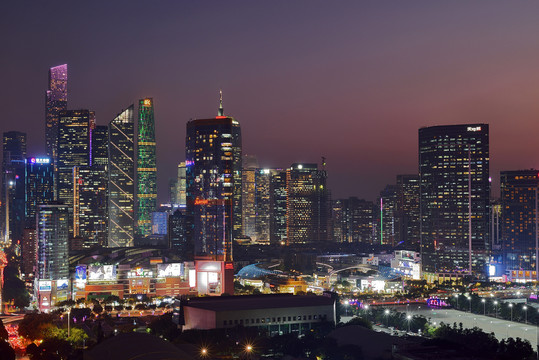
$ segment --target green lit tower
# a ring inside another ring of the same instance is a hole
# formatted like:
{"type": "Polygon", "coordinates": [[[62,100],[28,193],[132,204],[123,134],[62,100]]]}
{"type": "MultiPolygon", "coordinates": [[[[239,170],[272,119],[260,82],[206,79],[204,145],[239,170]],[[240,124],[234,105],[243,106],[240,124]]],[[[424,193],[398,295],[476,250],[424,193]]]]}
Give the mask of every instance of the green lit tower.
{"type": "Polygon", "coordinates": [[[136,236],[143,237],[151,234],[151,214],[157,209],[157,180],[156,157],[155,125],[154,118],[154,106],[152,97],[139,100],[138,134],[137,151],[137,196],[136,219],[136,236]]]}

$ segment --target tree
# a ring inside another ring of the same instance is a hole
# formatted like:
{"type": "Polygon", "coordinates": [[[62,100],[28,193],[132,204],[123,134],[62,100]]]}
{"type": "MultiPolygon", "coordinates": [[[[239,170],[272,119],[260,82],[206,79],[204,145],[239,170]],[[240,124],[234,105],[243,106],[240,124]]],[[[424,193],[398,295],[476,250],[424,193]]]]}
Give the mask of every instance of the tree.
{"type": "Polygon", "coordinates": [[[0,340],[8,340],[9,336],[9,335],[3,323],[2,319],[0,319],[0,340]]]}
{"type": "Polygon", "coordinates": [[[18,272],[16,268],[12,265],[8,265],[4,271],[4,284],[2,292],[3,297],[3,301],[8,302],[13,302],[14,307],[21,308],[28,307],[30,303],[30,296],[27,289],[25,284],[22,280],[18,278],[18,272]]]}
{"type": "Polygon", "coordinates": [[[71,343],[79,346],[83,344],[86,339],[88,339],[88,336],[85,331],[79,328],[73,327],[70,331],[70,336],[66,339],[71,343]]]}
{"type": "Polygon", "coordinates": [[[1,359],[4,360],[15,360],[16,356],[15,352],[8,342],[4,340],[0,340],[0,351],[1,359]]]}
{"type": "Polygon", "coordinates": [[[29,339],[33,341],[34,340],[43,339],[44,333],[49,325],[53,325],[53,316],[49,314],[37,313],[32,313],[30,314],[26,314],[19,324],[18,331],[20,335],[29,339]]]}

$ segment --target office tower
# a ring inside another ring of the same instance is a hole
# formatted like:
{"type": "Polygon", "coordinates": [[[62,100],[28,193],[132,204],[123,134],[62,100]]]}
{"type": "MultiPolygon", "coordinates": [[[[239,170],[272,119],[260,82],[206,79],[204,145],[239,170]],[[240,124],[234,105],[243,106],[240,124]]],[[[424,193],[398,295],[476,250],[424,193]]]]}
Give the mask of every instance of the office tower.
{"type": "Polygon", "coordinates": [[[175,253],[180,256],[182,260],[191,260],[193,256],[193,249],[191,245],[188,240],[189,236],[188,231],[188,225],[187,216],[178,209],[169,215],[168,225],[169,237],[169,248],[175,253]]]}
{"type": "Polygon", "coordinates": [[[327,175],[325,170],[318,170],[317,164],[300,164],[296,163],[286,170],[287,196],[287,245],[307,243],[314,243],[324,241],[328,239],[329,199],[326,184],[327,175]]]}
{"type": "Polygon", "coordinates": [[[242,225],[243,235],[253,240],[256,238],[256,190],[255,175],[258,167],[258,163],[255,156],[249,155],[243,155],[242,186],[242,225]]]}
{"type": "Polygon", "coordinates": [[[31,157],[26,159],[26,170],[25,175],[26,189],[25,212],[25,227],[35,229],[36,221],[36,215],[39,205],[51,204],[54,200],[54,166],[50,158],[46,157],[31,157]]]}
{"type": "Polygon", "coordinates": [[[82,239],[82,249],[88,249],[97,246],[103,246],[107,245],[108,226],[107,211],[108,207],[107,194],[107,188],[108,182],[106,165],[93,165],[91,166],[75,166],[73,169],[74,184],[73,223],[73,237],[82,239]]]}
{"type": "Polygon", "coordinates": [[[255,198],[256,204],[255,208],[256,212],[255,231],[255,238],[258,243],[266,244],[270,244],[271,238],[271,175],[274,170],[268,169],[257,169],[255,173],[255,198]]]}
{"type": "Polygon", "coordinates": [[[90,141],[91,147],[90,156],[91,154],[90,163],[91,165],[108,166],[108,126],[93,125],[90,130],[91,130],[90,135],[91,139],[90,141]]]}
{"type": "Polygon", "coordinates": [[[46,126],[45,130],[46,142],[46,148],[47,156],[52,159],[53,162],[56,166],[57,160],[57,148],[59,118],[60,112],[67,110],[67,64],[49,68],[49,84],[48,89],[46,92],[46,126]]]}
{"type": "Polygon", "coordinates": [[[396,230],[397,236],[397,243],[403,245],[406,249],[419,251],[420,241],[420,215],[419,198],[420,182],[419,175],[414,174],[410,175],[397,175],[397,226],[396,230]]]}
{"type": "Polygon", "coordinates": [[[169,213],[166,211],[154,211],[156,212],[152,212],[152,235],[168,235],[168,223],[169,213]]]}
{"type": "Polygon", "coordinates": [[[36,235],[37,233],[35,228],[36,224],[36,221],[34,217],[34,225],[30,228],[26,228],[23,230],[22,249],[22,272],[25,276],[26,279],[34,278],[37,264],[37,240],[36,235]]]}
{"type": "Polygon", "coordinates": [[[380,212],[379,243],[383,245],[387,245],[396,246],[396,229],[397,195],[397,187],[394,185],[387,185],[380,194],[380,212]]]}
{"type": "Polygon", "coordinates": [[[505,267],[505,273],[511,273],[516,271],[518,279],[531,281],[536,279],[536,275],[531,276],[530,271],[536,271],[536,235],[538,225],[536,217],[539,182],[539,170],[531,169],[530,170],[508,171],[502,171],[500,175],[501,197],[501,236],[503,260],[505,267]],[[517,271],[523,271],[529,274],[524,273],[519,275],[517,271]]]}
{"type": "Polygon", "coordinates": [[[489,178],[489,128],[487,124],[471,124],[428,127],[419,129],[419,161],[420,179],[421,239],[422,264],[425,275],[446,273],[455,275],[474,274],[482,277],[485,273],[485,259],[488,248],[489,198],[490,193],[489,178]]]}
{"type": "Polygon", "coordinates": [[[58,200],[72,208],[74,201],[73,167],[89,166],[91,163],[91,128],[95,122],[95,118],[94,113],[88,110],[66,110],[59,113],[58,134],[58,145],[57,156],[58,160],[56,164],[58,178],[57,181],[57,192],[58,200]]]}
{"type": "Polygon", "coordinates": [[[373,215],[375,211],[375,206],[373,202],[368,201],[354,197],[347,198],[333,201],[333,212],[332,216],[333,224],[333,238],[335,242],[344,242],[372,244],[375,239],[373,232],[373,215]]]}
{"type": "Polygon", "coordinates": [[[186,144],[187,214],[192,218],[193,226],[192,239],[196,255],[212,256],[216,260],[232,261],[232,239],[241,237],[241,178],[242,162],[241,131],[239,122],[231,117],[223,115],[222,101],[216,118],[192,120],[187,123],[186,144]]]}
{"type": "Polygon", "coordinates": [[[139,101],[138,133],[137,152],[137,205],[136,209],[137,235],[143,237],[151,234],[151,213],[157,210],[157,179],[156,156],[155,126],[154,117],[154,108],[153,99],[147,98],[139,101]]]}
{"type": "Polygon", "coordinates": [[[109,216],[109,226],[108,247],[115,247],[134,246],[134,187],[135,165],[134,158],[135,154],[134,149],[134,106],[132,105],[119,114],[109,123],[109,182],[108,186],[109,198],[109,204],[108,208],[109,216]]]}
{"type": "Polygon", "coordinates": [[[332,221],[333,241],[340,243],[346,242],[350,242],[349,233],[349,216],[348,212],[349,208],[347,199],[340,199],[332,201],[332,221]]]}
{"type": "Polygon", "coordinates": [[[176,189],[175,193],[176,197],[175,200],[177,207],[184,208],[186,207],[186,167],[185,162],[181,162],[178,166],[177,173],[176,189]]]}
{"type": "Polygon", "coordinates": [[[69,273],[68,243],[69,235],[69,221],[68,206],[57,204],[50,204],[46,205],[39,205],[38,210],[36,226],[38,247],[37,252],[37,271],[36,278],[41,280],[45,279],[52,280],[69,279],[69,273]]]}
{"type": "Polygon", "coordinates": [[[275,170],[271,172],[270,183],[270,203],[271,207],[270,212],[270,237],[271,243],[285,244],[287,236],[287,193],[286,170],[275,170]]]}
{"type": "Polygon", "coordinates": [[[2,190],[2,218],[4,241],[12,240],[14,242],[22,239],[24,224],[25,182],[26,135],[25,133],[15,131],[3,132],[3,148],[2,179],[3,183],[2,190]]]}

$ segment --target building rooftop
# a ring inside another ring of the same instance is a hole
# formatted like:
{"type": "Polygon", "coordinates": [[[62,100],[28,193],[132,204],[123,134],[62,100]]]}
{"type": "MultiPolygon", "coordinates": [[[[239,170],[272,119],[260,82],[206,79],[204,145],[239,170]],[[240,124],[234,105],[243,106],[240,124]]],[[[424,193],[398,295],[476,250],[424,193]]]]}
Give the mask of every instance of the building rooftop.
{"type": "Polygon", "coordinates": [[[324,306],[333,305],[334,300],[329,297],[324,296],[306,295],[276,294],[270,295],[258,295],[236,296],[195,298],[190,300],[186,306],[196,308],[217,311],[255,310],[256,309],[269,309],[295,307],[324,306]]]}

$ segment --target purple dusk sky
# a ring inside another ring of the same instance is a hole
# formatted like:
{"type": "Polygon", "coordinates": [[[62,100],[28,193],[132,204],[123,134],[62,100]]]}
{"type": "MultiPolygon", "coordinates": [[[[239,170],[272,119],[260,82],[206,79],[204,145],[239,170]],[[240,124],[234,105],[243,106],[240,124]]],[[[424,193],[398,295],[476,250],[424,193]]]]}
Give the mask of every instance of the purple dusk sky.
{"type": "Polygon", "coordinates": [[[216,116],[219,88],[223,89],[225,114],[234,116],[242,125],[244,153],[256,155],[262,167],[286,167],[295,162],[318,162],[325,155],[333,198],[356,196],[373,200],[386,184],[394,183],[396,174],[417,172],[417,129],[422,126],[485,122],[490,123],[491,175],[498,187],[499,171],[538,167],[539,101],[539,3],[484,0],[429,1],[312,1],[53,1],[11,1],[3,3],[0,18],[1,49],[0,66],[1,131],[17,130],[28,132],[29,156],[44,153],[44,102],[48,67],[65,63],[69,65],[69,107],[94,109],[98,124],[107,124],[118,112],[146,95],[155,99],[158,151],[159,201],[167,200],[167,180],[175,175],[177,163],[184,159],[185,125],[189,119],[216,116]]]}

